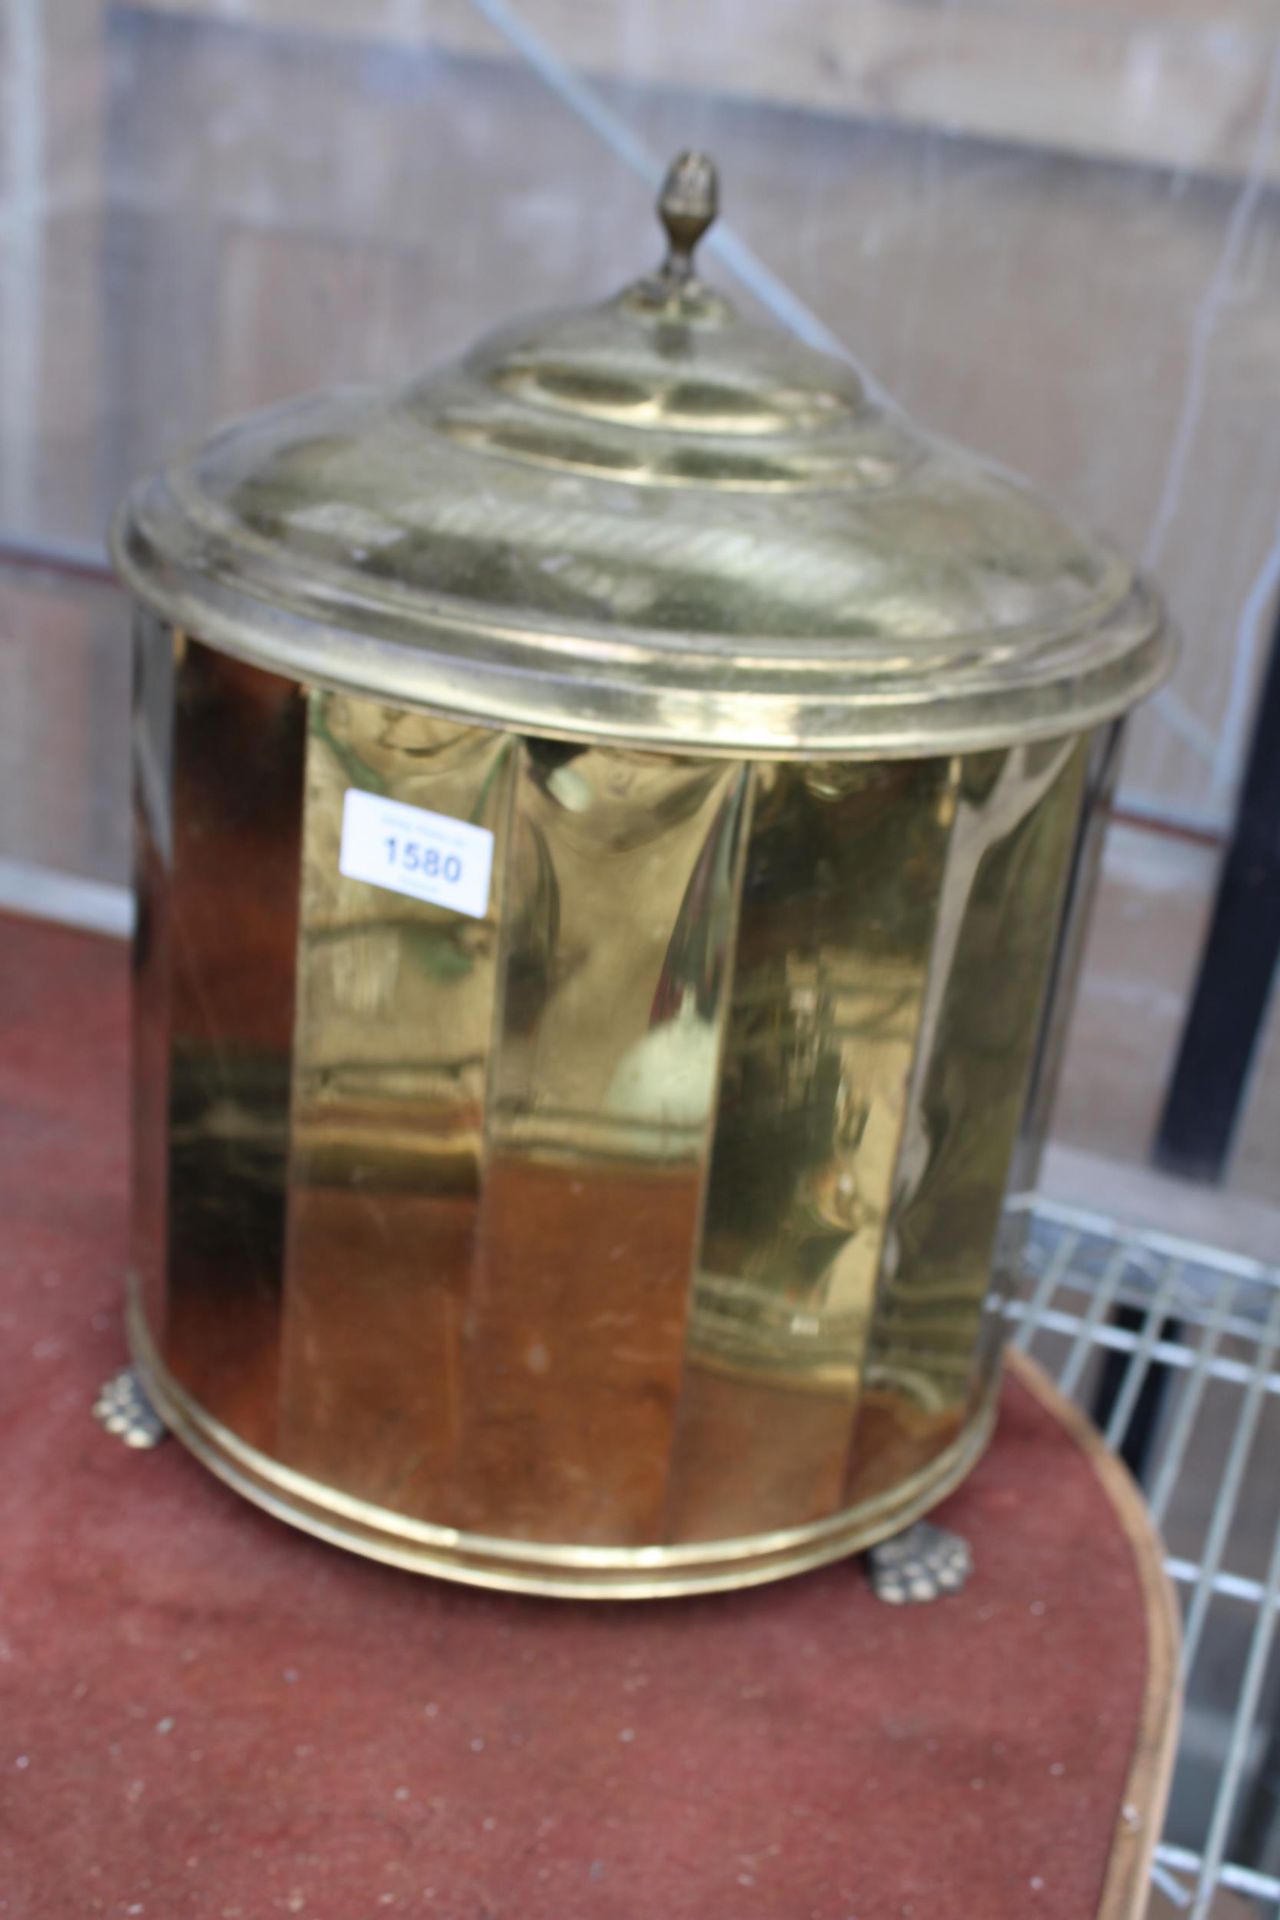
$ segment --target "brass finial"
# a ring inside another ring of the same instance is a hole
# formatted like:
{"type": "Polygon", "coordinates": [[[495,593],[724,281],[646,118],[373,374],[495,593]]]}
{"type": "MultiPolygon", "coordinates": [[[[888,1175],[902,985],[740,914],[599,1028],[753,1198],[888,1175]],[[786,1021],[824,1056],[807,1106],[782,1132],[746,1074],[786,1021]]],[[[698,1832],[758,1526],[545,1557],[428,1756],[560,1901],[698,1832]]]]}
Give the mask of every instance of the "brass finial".
{"type": "Polygon", "coordinates": [[[669,168],[658,199],[657,208],[668,238],[669,248],[663,271],[664,278],[681,284],[693,276],[693,253],[698,241],[715,219],[718,209],[718,177],[714,164],[708,155],[697,151],[686,151],[679,154],[669,168]]]}

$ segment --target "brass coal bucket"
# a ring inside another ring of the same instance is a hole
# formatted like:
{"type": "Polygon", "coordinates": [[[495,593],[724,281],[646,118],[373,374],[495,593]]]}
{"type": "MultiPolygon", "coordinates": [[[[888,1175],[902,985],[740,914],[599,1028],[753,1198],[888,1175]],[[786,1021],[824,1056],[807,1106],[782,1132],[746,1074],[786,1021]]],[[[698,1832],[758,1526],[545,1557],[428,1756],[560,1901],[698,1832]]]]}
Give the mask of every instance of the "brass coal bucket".
{"type": "Polygon", "coordinates": [[[1158,603],[1126,566],[1001,472],[925,437],[843,363],[742,318],[693,271],[692,248],[714,213],[715,174],[699,155],[677,161],[660,203],[671,246],[664,266],[602,305],[511,327],[407,390],[313,396],[239,422],[131,497],[116,531],[116,562],[137,597],[136,1173],[131,1340],[143,1381],[165,1420],[217,1474],[280,1517],[377,1559],[466,1581],[556,1594],[640,1596],[739,1586],[802,1570],[885,1538],[931,1507],[971,1469],[992,1426],[1011,1254],[1006,1197],[1027,1182],[1099,817],[1122,713],[1164,676],[1169,651],[1158,603]]]}

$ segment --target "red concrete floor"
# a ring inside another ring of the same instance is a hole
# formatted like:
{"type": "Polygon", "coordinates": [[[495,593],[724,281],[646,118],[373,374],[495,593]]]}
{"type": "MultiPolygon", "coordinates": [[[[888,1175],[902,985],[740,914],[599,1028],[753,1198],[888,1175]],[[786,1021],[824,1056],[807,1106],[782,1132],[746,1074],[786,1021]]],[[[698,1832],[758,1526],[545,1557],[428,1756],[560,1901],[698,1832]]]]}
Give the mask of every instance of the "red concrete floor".
{"type": "Polygon", "coordinates": [[[120,1307],[126,1255],[126,954],[86,935],[0,921],[0,1818],[0,1913],[8,1920],[64,1920],[81,1914],[361,1920],[384,1913],[529,1920],[903,1920],[1095,1915],[1132,1756],[1146,1673],[1144,1600],[1131,1547],[1088,1457],[1022,1385],[1009,1383],[997,1443],[943,1516],[971,1536],[978,1570],[966,1594],[916,1611],[881,1607],[852,1565],[732,1597],[607,1606],[489,1596],[360,1562],[291,1531],[234,1498],[173,1444],[131,1455],[89,1416],[98,1383],[124,1359],[120,1307]]]}

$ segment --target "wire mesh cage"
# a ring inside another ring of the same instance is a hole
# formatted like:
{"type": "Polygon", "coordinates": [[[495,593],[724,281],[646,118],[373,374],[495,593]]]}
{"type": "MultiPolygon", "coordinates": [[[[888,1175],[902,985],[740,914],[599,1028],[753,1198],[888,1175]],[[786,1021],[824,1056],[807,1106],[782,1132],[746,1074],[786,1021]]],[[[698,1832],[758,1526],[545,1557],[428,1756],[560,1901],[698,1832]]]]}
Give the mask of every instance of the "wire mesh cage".
{"type": "Polygon", "coordinates": [[[1183,1731],[1164,1838],[1156,1857],[1154,1883],[1176,1910],[1206,1920],[1221,1888],[1244,1898],[1246,1911],[1280,1914],[1280,1755],[1273,1721],[1277,1681],[1275,1632],[1280,1593],[1280,1527],[1275,1496],[1280,1420],[1280,1269],[1209,1248],[1042,1202],[1034,1210],[1027,1250],[1029,1292],[1010,1306],[1017,1346],[1031,1353],[1096,1420],[1138,1477],[1166,1544],[1168,1569],[1183,1608],[1183,1731]]]}

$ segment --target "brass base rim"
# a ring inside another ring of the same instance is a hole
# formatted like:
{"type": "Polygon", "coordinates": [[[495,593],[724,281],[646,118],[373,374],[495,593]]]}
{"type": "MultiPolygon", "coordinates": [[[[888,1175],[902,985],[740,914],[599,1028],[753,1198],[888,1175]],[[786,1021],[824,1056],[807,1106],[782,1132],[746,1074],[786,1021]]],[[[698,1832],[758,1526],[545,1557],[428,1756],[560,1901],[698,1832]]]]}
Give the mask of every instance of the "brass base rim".
{"type": "Polygon", "coordinates": [[[867,1549],[916,1521],[947,1497],[969,1474],[989,1444],[996,1417],[999,1375],[957,1439],[925,1469],[885,1495],[808,1526],[735,1539],[670,1546],[600,1548],[506,1540],[419,1521],[331,1488],[244,1441],[205,1410],[166,1368],[135,1296],[128,1313],[129,1345],[142,1385],[171,1432],[220,1481],[270,1515],[329,1544],[400,1569],[493,1590],[561,1598],[637,1600],[736,1590],[799,1575],[867,1549]]]}

